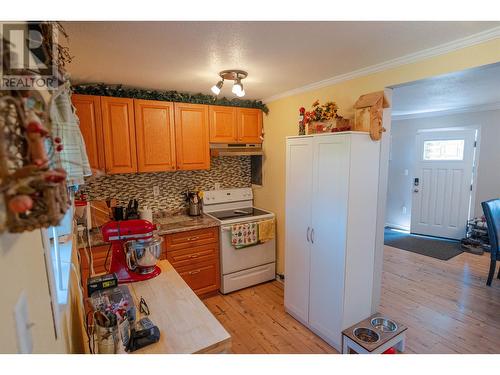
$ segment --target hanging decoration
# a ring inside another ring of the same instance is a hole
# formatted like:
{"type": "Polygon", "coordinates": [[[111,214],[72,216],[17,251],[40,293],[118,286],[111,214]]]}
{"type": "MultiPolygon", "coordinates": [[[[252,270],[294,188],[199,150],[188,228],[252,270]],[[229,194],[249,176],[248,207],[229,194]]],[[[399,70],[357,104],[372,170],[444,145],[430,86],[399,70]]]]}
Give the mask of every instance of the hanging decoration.
{"type": "MultiPolygon", "coordinates": [[[[59,153],[63,148],[63,140],[51,135],[48,111],[50,94],[45,90],[37,91],[20,90],[22,91],[4,90],[0,92],[0,190],[4,198],[4,208],[1,212],[0,223],[0,231],[5,228],[14,233],[26,231],[58,225],[70,205],[66,183],[66,171],[61,168],[59,153]]],[[[50,27],[60,27],[54,23],[42,23],[39,28],[43,32],[51,32],[50,27]]],[[[61,64],[67,57],[58,55],[57,60],[49,63],[61,64]]],[[[45,52],[50,48],[57,48],[57,46],[44,46],[45,52]]],[[[35,76],[34,72],[26,71],[25,75],[35,76]]],[[[58,69],[60,76],[64,74],[64,69],[58,69]]],[[[6,59],[5,52],[2,58],[2,64],[6,59]]],[[[7,41],[2,40],[4,47],[7,41]]],[[[6,47],[2,51],[9,51],[6,47]]]]}
{"type": "MultiPolygon", "coordinates": [[[[351,120],[344,118],[338,114],[338,107],[335,102],[331,101],[321,105],[318,99],[312,104],[312,108],[310,111],[306,111],[302,106],[298,112],[303,112],[303,120],[300,121],[304,124],[306,134],[311,134],[329,132],[334,132],[347,131],[351,130],[351,120]]],[[[299,136],[301,130],[299,124],[299,136]]]]}
{"type": "Polygon", "coordinates": [[[247,100],[236,98],[229,99],[225,97],[220,98],[205,94],[200,93],[196,94],[187,93],[183,93],[176,91],[151,90],[126,87],[120,84],[112,85],[101,83],[95,84],[80,84],[72,86],[73,93],[78,94],[115,97],[120,97],[136,99],[152,100],[198,104],[203,104],[261,109],[267,115],[269,111],[268,107],[262,101],[252,100],[247,100]]]}

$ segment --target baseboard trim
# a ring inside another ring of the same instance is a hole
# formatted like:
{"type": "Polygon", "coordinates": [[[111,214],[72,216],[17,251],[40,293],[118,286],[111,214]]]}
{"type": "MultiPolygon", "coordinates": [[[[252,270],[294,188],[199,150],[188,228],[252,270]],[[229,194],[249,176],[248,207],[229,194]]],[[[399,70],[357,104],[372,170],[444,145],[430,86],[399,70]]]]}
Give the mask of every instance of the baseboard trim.
{"type": "Polygon", "coordinates": [[[385,226],[390,228],[395,229],[407,231],[409,232],[410,231],[410,227],[408,227],[396,224],[390,223],[386,223],[385,226]]]}

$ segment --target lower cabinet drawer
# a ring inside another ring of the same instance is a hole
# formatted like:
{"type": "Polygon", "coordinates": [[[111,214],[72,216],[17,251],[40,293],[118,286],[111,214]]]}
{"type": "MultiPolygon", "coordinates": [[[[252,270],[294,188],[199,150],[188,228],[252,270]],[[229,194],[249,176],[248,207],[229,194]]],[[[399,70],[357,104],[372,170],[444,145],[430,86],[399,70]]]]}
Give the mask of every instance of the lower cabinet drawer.
{"type": "Polygon", "coordinates": [[[210,243],[219,243],[219,230],[217,226],[212,228],[207,228],[176,233],[165,235],[165,243],[167,251],[184,249],[207,244],[210,243]]]}
{"type": "Polygon", "coordinates": [[[212,260],[214,261],[204,262],[189,266],[176,268],[177,271],[184,280],[197,295],[201,295],[216,291],[218,290],[220,285],[219,270],[219,265],[218,260],[212,260]]]}
{"type": "Polygon", "coordinates": [[[180,250],[170,251],[167,252],[167,259],[175,268],[192,265],[199,264],[202,262],[205,262],[215,260],[218,258],[218,244],[214,243],[180,250]]]}

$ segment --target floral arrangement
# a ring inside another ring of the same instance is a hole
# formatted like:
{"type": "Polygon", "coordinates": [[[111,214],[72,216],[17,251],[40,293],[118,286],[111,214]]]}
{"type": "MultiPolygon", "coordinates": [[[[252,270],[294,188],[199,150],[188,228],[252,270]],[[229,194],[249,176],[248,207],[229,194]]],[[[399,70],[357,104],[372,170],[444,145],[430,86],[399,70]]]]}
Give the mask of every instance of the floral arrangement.
{"type": "Polygon", "coordinates": [[[337,113],[338,107],[336,103],[332,101],[326,103],[321,106],[318,99],[312,105],[312,109],[305,112],[304,117],[305,124],[309,124],[311,122],[316,121],[320,122],[321,121],[329,121],[338,117],[337,113]]]}
{"type": "Polygon", "coordinates": [[[319,100],[317,100],[312,104],[312,108],[310,111],[306,111],[304,107],[299,108],[300,117],[299,130],[299,134],[303,134],[306,127],[308,134],[314,133],[347,131],[351,129],[350,121],[349,119],[345,119],[337,113],[338,107],[336,103],[332,101],[327,102],[321,106],[319,100]]]}

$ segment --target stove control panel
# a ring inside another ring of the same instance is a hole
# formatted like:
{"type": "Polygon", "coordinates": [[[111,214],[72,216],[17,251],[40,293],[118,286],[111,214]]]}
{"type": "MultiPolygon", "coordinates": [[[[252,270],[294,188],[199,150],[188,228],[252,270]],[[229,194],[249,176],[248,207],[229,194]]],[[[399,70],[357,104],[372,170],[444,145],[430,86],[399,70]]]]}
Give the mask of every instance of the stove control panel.
{"type": "Polygon", "coordinates": [[[242,201],[253,200],[253,193],[251,188],[240,188],[236,189],[227,189],[204,191],[203,201],[205,205],[208,204],[214,204],[235,202],[242,201]]]}

